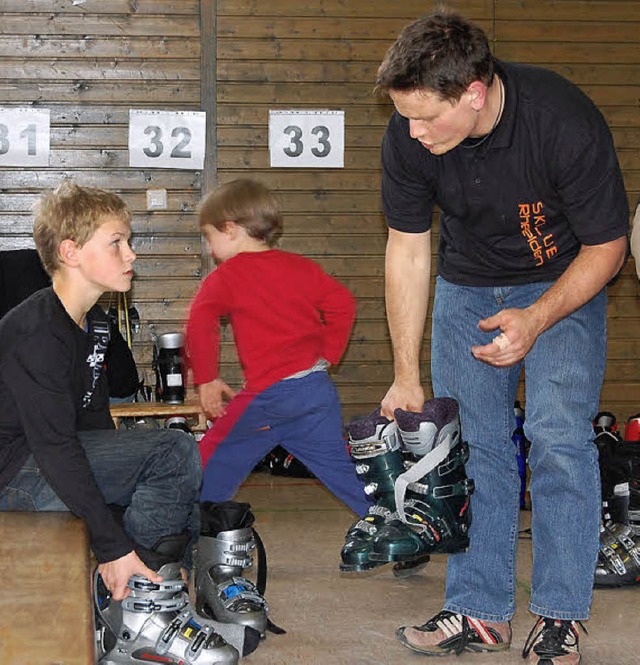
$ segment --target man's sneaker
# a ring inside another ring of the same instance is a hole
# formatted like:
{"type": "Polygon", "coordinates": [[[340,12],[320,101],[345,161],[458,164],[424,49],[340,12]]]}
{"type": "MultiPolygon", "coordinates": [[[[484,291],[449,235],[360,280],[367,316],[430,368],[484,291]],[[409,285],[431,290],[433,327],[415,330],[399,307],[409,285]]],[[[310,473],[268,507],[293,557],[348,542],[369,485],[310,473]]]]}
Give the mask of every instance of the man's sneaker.
{"type": "Polygon", "coordinates": [[[421,626],[401,627],[397,629],[396,636],[400,642],[413,651],[432,656],[442,656],[452,652],[459,655],[465,650],[475,652],[496,652],[509,649],[511,641],[511,630],[510,623],[496,623],[476,619],[452,612],[444,609],[438,614],[421,626]]]}
{"type": "Polygon", "coordinates": [[[531,665],[577,665],[580,661],[578,625],[585,633],[587,632],[581,622],[540,617],[532,629],[526,641],[522,655],[531,665]]]}

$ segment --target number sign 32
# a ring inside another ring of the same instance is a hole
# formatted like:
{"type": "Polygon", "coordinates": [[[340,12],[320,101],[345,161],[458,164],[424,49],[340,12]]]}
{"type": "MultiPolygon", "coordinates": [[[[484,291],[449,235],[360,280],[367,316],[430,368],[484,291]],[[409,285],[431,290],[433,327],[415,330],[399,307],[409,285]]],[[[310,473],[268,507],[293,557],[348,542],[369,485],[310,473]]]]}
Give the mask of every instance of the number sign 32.
{"type": "Polygon", "coordinates": [[[129,110],[129,166],[142,167],[201,170],[204,166],[204,157],[206,122],[206,113],[185,111],[173,112],[146,110],[129,110]]]}
{"type": "Polygon", "coordinates": [[[344,111],[318,110],[269,110],[269,132],[270,166],[275,167],[324,168],[342,168],[344,164],[344,111]]]}

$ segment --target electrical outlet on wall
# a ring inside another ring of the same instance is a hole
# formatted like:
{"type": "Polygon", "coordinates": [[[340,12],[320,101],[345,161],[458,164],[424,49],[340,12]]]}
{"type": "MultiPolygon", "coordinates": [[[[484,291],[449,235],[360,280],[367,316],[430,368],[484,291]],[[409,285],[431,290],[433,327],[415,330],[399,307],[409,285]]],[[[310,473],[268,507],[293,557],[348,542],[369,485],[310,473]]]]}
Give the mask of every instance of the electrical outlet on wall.
{"type": "Polygon", "coordinates": [[[151,188],[146,190],[147,210],[167,210],[167,190],[163,188],[151,188]]]}

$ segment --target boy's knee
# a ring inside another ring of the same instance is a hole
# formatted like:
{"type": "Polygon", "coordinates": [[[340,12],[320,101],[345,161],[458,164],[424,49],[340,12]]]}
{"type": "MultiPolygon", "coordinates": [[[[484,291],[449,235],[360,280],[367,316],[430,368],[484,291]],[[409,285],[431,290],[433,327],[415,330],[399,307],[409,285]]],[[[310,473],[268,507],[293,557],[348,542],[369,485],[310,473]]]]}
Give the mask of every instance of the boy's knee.
{"type": "Polygon", "coordinates": [[[202,474],[202,467],[198,445],[194,438],[188,434],[179,430],[167,429],[162,434],[163,442],[167,449],[166,454],[173,457],[176,468],[185,476],[200,479],[202,474]]]}
{"type": "Polygon", "coordinates": [[[199,488],[202,480],[202,465],[198,445],[193,437],[181,431],[177,431],[176,434],[180,435],[176,441],[176,448],[181,459],[184,469],[184,475],[193,480],[195,487],[199,488]]]}

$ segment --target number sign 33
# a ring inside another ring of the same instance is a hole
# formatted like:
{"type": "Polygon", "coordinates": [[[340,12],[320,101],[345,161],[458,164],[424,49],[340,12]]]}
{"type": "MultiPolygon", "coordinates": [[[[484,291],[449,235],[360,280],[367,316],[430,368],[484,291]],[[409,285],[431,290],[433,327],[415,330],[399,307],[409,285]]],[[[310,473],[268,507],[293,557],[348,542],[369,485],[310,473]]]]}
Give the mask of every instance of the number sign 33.
{"type": "Polygon", "coordinates": [[[129,166],[142,167],[201,170],[204,166],[206,120],[206,112],[180,111],[175,112],[131,109],[129,113],[129,166]]]}
{"type": "Polygon", "coordinates": [[[344,164],[344,111],[322,110],[269,110],[269,132],[270,166],[275,167],[324,168],[342,168],[344,164]]]}

